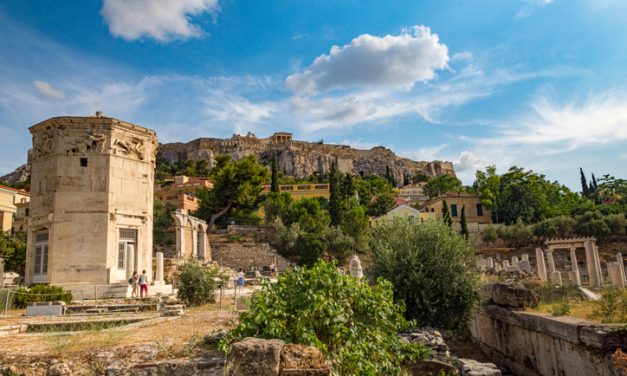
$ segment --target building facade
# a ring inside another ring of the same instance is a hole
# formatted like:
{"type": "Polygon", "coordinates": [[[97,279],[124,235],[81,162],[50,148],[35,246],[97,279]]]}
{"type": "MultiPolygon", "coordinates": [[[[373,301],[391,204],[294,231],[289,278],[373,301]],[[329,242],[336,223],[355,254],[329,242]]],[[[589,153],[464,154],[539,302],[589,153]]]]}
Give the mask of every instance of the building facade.
{"type": "Polygon", "coordinates": [[[200,203],[196,195],[196,191],[201,188],[212,189],[213,185],[208,178],[202,177],[175,176],[166,178],[164,182],[155,187],[155,196],[165,203],[171,203],[175,208],[190,212],[196,211],[199,207],[200,203]]]}
{"type": "Polygon", "coordinates": [[[152,281],[152,249],[154,169],[157,140],[155,131],[96,113],[94,117],[54,117],[30,127],[33,141],[31,180],[31,195],[25,280],[27,285],[34,283],[66,284],[105,284],[124,283],[133,272],[145,270],[152,281]]]}
{"type": "Polygon", "coordinates": [[[18,214],[18,206],[25,203],[28,203],[30,197],[28,192],[22,189],[17,189],[0,184],[0,229],[4,232],[8,232],[12,230],[16,214],[18,214]]]}
{"type": "Polygon", "coordinates": [[[428,201],[420,207],[421,211],[434,213],[436,217],[441,218],[442,216],[443,201],[445,200],[447,204],[451,218],[454,223],[459,223],[461,220],[461,210],[465,206],[465,213],[468,224],[488,224],[492,222],[492,212],[482,204],[480,196],[476,195],[454,192],[450,192],[428,201]]]}

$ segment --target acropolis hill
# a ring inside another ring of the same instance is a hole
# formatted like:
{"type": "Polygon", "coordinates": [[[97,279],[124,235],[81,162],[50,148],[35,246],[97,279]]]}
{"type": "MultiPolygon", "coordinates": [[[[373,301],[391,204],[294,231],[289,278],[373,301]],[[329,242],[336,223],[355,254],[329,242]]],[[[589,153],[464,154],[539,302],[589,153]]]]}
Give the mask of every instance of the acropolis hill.
{"type": "Polygon", "coordinates": [[[392,151],[384,147],[375,147],[369,150],[358,150],[345,145],[338,145],[292,140],[292,133],[278,132],[267,138],[259,138],[250,133],[244,136],[234,134],[230,139],[208,138],[200,138],[187,143],[171,143],[159,145],[158,155],[171,163],[187,160],[196,160],[205,159],[212,165],[215,155],[222,154],[229,154],[236,160],[249,155],[255,155],[261,162],[268,162],[274,152],[276,153],[279,169],[289,176],[298,177],[308,177],[315,173],[322,174],[328,172],[333,161],[337,161],[338,168],[342,173],[384,175],[388,167],[399,183],[403,182],[404,176],[413,176],[418,173],[422,173],[428,176],[447,174],[455,176],[454,168],[451,162],[442,161],[420,162],[396,156],[392,151]]]}

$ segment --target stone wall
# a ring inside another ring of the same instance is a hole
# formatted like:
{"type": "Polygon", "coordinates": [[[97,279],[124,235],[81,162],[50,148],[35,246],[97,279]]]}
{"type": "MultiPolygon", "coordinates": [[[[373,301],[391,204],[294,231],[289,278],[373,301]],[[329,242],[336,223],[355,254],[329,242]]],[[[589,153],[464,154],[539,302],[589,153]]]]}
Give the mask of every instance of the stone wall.
{"type": "Polygon", "coordinates": [[[267,243],[211,243],[212,260],[224,266],[237,270],[241,268],[248,271],[255,267],[259,270],[274,263],[279,271],[286,269],[291,264],[288,260],[278,254],[276,250],[267,243]]]}
{"type": "Polygon", "coordinates": [[[471,323],[471,332],[474,340],[478,342],[482,349],[498,366],[509,368],[515,375],[539,375],[546,376],[553,375],[586,376],[593,375],[602,376],[621,375],[613,361],[613,353],[622,346],[624,351],[627,341],[627,330],[619,324],[596,325],[586,321],[570,317],[553,317],[535,313],[516,311],[492,305],[481,308],[471,323]]]}

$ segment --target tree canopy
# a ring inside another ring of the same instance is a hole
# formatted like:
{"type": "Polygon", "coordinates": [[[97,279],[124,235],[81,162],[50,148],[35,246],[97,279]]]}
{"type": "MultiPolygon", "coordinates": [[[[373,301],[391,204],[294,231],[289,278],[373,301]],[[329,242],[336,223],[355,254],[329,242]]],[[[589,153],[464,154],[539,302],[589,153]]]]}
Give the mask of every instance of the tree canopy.
{"type": "Polygon", "coordinates": [[[463,188],[461,181],[455,177],[447,174],[434,177],[427,181],[423,189],[424,193],[431,199],[439,196],[448,192],[457,192],[462,190],[463,188]]]}

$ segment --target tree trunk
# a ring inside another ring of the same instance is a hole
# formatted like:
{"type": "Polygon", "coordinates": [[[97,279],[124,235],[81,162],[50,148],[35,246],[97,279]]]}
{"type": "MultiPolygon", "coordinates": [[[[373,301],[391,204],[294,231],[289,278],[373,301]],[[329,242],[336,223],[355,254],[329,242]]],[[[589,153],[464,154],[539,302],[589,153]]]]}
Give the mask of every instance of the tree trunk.
{"type": "Polygon", "coordinates": [[[211,216],[208,224],[207,233],[209,235],[212,233],[214,224],[217,219],[225,214],[231,208],[233,203],[231,201],[226,207],[222,209],[218,212],[212,215],[211,216]]]}

